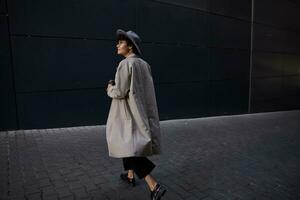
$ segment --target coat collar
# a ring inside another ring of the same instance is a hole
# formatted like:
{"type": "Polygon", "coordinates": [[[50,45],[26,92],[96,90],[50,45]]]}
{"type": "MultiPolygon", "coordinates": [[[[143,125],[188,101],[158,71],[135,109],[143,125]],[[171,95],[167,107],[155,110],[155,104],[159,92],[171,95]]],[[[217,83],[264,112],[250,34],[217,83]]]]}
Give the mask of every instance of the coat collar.
{"type": "Polygon", "coordinates": [[[137,57],[139,56],[133,53],[126,57],[127,58],[133,57],[137,57]]]}

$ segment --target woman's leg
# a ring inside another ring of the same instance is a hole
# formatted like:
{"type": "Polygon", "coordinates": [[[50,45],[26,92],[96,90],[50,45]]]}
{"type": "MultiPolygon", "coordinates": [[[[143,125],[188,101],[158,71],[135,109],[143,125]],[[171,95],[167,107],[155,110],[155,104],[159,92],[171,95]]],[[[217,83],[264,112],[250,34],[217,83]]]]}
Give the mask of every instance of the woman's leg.
{"type": "Polygon", "coordinates": [[[157,182],[154,178],[154,177],[149,174],[143,178],[145,179],[145,180],[148,185],[149,188],[152,192],[157,184],[157,182]]]}
{"type": "Polygon", "coordinates": [[[134,178],[134,171],[132,170],[128,170],[128,178],[134,178]]]}
{"type": "Polygon", "coordinates": [[[128,163],[128,160],[132,164],[132,168],[137,175],[140,179],[144,178],[144,179],[148,185],[148,186],[152,192],[154,189],[157,183],[157,182],[154,177],[150,175],[150,174],[155,167],[155,164],[145,157],[130,157],[127,161],[128,163]]]}
{"type": "Polygon", "coordinates": [[[155,164],[151,162],[148,158],[144,157],[132,157],[125,159],[125,164],[127,168],[124,169],[128,169],[131,167],[140,179],[144,178],[151,192],[151,199],[159,199],[164,195],[167,190],[166,188],[158,183],[152,175],[150,175],[151,171],[155,168],[155,164]],[[131,165],[129,167],[128,165],[128,161],[131,165]]]}
{"type": "Polygon", "coordinates": [[[151,162],[148,158],[144,157],[131,157],[127,159],[129,159],[132,166],[131,166],[133,170],[137,175],[139,178],[140,179],[144,178],[149,174],[150,174],[153,169],[155,168],[155,164],[151,162]]]}
{"type": "Polygon", "coordinates": [[[123,158],[123,165],[125,170],[128,170],[128,177],[131,178],[133,177],[133,171],[135,171],[135,172],[140,179],[144,178],[148,185],[151,191],[153,190],[157,183],[153,176],[150,175],[151,171],[154,169],[155,165],[155,164],[151,162],[148,158],[144,157],[125,157],[127,158],[123,158]]]}
{"type": "Polygon", "coordinates": [[[128,178],[132,178],[134,177],[134,173],[132,165],[133,165],[132,161],[133,160],[129,158],[131,157],[127,157],[122,159],[123,160],[123,164],[124,170],[128,171],[128,178]]]}
{"type": "Polygon", "coordinates": [[[149,188],[150,192],[150,196],[152,200],[157,199],[161,199],[161,198],[165,193],[167,190],[164,186],[158,183],[152,175],[150,175],[151,172],[155,166],[150,160],[145,157],[135,157],[134,165],[133,165],[135,173],[137,174],[139,178],[144,178],[149,188]]]}

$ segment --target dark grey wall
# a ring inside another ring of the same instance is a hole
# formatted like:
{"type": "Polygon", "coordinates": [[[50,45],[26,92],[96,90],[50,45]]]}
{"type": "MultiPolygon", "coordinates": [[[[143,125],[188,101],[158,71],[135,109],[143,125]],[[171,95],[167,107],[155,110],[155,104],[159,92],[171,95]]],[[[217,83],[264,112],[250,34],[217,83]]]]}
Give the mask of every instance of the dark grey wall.
{"type": "Polygon", "coordinates": [[[264,0],[255,1],[254,11],[255,10],[254,18],[253,51],[252,90],[252,96],[251,111],[257,112],[279,110],[296,109],[300,109],[300,21],[300,1],[276,0],[274,1],[264,0]]]}
{"type": "Polygon", "coordinates": [[[116,55],[115,42],[115,31],[119,28],[136,31],[142,38],[143,58],[151,65],[156,88],[160,119],[184,118],[294,109],[300,109],[300,62],[299,53],[300,31],[299,14],[300,2],[283,0],[270,1],[264,0],[257,1],[223,0],[162,0],[158,1],[142,0],[68,1],[55,0],[49,1],[15,0],[0,0],[1,34],[1,81],[1,107],[0,125],[1,129],[20,129],[105,124],[110,104],[110,100],[105,91],[107,80],[113,78],[118,63],[122,58],[116,55]]]}
{"type": "Polygon", "coordinates": [[[15,100],[14,80],[13,71],[10,40],[9,25],[7,14],[7,7],[5,1],[1,0],[0,3],[0,95],[1,93],[0,100],[0,129],[18,129],[18,121],[16,109],[17,106],[15,100]]]}

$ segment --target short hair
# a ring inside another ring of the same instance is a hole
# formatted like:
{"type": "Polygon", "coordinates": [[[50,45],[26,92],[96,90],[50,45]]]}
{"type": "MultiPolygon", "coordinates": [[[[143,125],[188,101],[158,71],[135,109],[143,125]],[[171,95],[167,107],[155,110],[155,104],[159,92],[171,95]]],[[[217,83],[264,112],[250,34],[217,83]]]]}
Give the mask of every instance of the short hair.
{"type": "Polygon", "coordinates": [[[118,36],[117,41],[118,42],[120,40],[125,40],[126,41],[128,46],[132,46],[133,47],[133,51],[135,54],[139,54],[136,47],[132,41],[127,37],[126,36],[121,34],[121,35],[118,36]]]}

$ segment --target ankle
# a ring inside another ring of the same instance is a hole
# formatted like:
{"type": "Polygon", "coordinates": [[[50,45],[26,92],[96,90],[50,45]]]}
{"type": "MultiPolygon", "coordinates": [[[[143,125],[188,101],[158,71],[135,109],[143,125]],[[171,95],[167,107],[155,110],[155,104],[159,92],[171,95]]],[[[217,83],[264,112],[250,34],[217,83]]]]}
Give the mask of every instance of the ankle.
{"type": "Polygon", "coordinates": [[[134,177],[133,173],[128,173],[128,178],[133,179],[131,178],[135,178],[134,177]]]}
{"type": "Polygon", "coordinates": [[[153,192],[156,187],[158,183],[155,183],[151,185],[150,188],[151,192],[153,192]]]}
{"type": "Polygon", "coordinates": [[[133,179],[135,177],[133,176],[128,176],[129,179],[133,179]]]}

